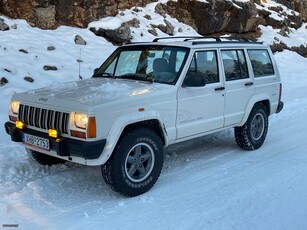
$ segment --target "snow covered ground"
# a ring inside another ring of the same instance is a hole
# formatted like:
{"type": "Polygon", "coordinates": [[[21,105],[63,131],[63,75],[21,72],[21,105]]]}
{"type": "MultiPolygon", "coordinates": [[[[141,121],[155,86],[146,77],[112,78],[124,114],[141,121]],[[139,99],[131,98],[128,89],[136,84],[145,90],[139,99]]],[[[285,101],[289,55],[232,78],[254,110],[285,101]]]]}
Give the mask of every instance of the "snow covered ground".
{"type": "MultiPolygon", "coordinates": [[[[275,55],[283,79],[283,100],[286,106],[281,113],[270,118],[269,132],[265,144],[258,151],[246,152],[236,146],[232,129],[172,146],[167,149],[164,168],[156,185],[146,194],[133,198],[126,198],[110,190],[103,182],[99,167],[86,167],[68,163],[50,167],[38,165],[29,159],[22,147],[10,141],[3,128],[0,129],[0,227],[9,224],[19,225],[17,229],[262,229],[307,229],[307,144],[306,140],[307,114],[307,59],[289,51],[285,51],[275,55]]],[[[0,33],[0,77],[6,77],[10,83],[0,87],[0,126],[7,120],[7,113],[10,97],[14,93],[71,80],[78,79],[78,61],[81,47],[82,53],[81,76],[90,78],[92,71],[116,48],[103,39],[95,36],[86,29],[62,27],[54,31],[45,31],[30,27],[24,21],[4,19],[10,26],[17,23],[17,29],[0,33]],[[75,45],[74,38],[78,33],[87,41],[87,46],[75,45]],[[55,65],[58,71],[43,71],[43,65],[55,65]],[[30,83],[23,80],[26,75],[32,77],[34,82],[30,83]],[[55,46],[55,50],[47,52],[47,46],[55,46]],[[29,53],[19,52],[20,48],[25,50],[29,53]]],[[[293,43],[302,38],[306,39],[307,35],[306,28],[297,31],[301,36],[295,35],[296,31],[290,37],[293,43]]],[[[278,32],[268,28],[262,28],[265,32],[261,39],[265,41],[278,32]]],[[[184,36],[192,30],[174,21],[176,28],[182,27],[184,36]]],[[[151,40],[150,34],[141,38],[151,40]]]]}

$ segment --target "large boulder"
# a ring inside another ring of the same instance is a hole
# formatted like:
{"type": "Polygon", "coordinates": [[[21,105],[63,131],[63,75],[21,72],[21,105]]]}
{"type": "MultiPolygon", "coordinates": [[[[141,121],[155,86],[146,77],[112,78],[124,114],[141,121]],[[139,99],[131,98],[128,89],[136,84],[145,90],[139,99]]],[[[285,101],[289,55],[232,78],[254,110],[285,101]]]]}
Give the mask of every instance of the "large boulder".
{"type": "Polygon", "coordinates": [[[159,13],[168,14],[182,22],[190,25],[200,33],[204,35],[209,34],[222,32],[241,33],[256,31],[258,24],[259,26],[260,20],[257,16],[257,10],[255,4],[252,2],[244,2],[238,1],[233,3],[230,1],[217,0],[195,1],[178,0],[177,2],[173,1],[168,1],[165,5],[158,4],[155,10],[159,13]]]}
{"type": "Polygon", "coordinates": [[[119,45],[129,43],[132,37],[131,36],[131,32],[129,23],[122,23],[120,27],[116,29],[95,28],[93,27],[90,28],[91,31],[98,36],[100,36],[105,38],[111,42],[116,45],[119,45]]]}

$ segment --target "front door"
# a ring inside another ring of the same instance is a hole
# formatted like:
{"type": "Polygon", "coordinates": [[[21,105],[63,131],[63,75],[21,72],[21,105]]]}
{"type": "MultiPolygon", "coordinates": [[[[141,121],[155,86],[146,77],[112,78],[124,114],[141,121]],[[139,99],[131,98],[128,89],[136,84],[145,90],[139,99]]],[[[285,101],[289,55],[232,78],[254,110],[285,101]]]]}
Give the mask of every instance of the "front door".
{"type": "Polygon", "coordinates": [[[196,135],[223,127],[224,119],[223,114],[224,110],[225,94],[223,83],[219,75],[217,57],[217,53],[216,49],[211,51],[197,51],[195,52],[185,79],[182,86],[178,92],[178,112],[176,124],[177,130],[177,139],[187,138],[196,135]]]}

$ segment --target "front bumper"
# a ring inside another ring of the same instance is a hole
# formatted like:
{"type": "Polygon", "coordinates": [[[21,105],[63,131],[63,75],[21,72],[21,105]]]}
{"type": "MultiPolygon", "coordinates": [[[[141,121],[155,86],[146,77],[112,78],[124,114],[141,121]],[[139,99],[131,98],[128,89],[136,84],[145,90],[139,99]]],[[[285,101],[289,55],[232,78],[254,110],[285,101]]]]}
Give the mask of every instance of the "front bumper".
{"type": "Polygon", "coordinates": [[[21,130],[15,127],[15,125],[9,122],[5,122],[5,128],[6,132],[11,136],[11,140],[15,142],[23,142],[23,133],[25,133],[33,135],[44,138],[49,139],[50,145],[50,150],[55,151],[57,155],[64,157],[81,157],[88,160],[93,159],[98,159],[101,154],[103,150],[106,143],[105,139],[101,140],[88,142],[76,140],[68,138],[62,137],[56,139],[48,136],[48,134],[40,132],[25,128],[21,130]]]}

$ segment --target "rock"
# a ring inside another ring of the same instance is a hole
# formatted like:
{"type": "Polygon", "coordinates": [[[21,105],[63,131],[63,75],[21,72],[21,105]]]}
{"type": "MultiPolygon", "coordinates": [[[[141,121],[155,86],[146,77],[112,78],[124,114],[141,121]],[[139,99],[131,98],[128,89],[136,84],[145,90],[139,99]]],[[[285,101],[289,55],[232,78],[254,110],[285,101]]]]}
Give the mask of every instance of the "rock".
{"type": "Polygon", "coordinates": [[[288,15],[289,21],[289,25],[291,22],[291,27],[295,28],[296,29],[300,28],[302,26],[303,22],[302,18],[299,16],[292,15],[288,15]]]}
{"type": "Polygon", "coordinates": [[[8,80],[4,77],[3,76],[0,80],[0,86],[2,86],[8,83],[8,80]]]}
{"type": "Polygon", "coordinates": [[[148,32],[153,35],[155,36],[159,36],[158,35],[155,29],[153,28],[151,29],[149,29],[148,32]]]}
{"type": "Polygon", "coordinates": [[[148,20],[152,20],[152,17],[149,15],[147,14],[143,17],[146,18],[148,20]]]}
{"type": "Polygon", "coordinates": [[[118,28],[113,30],[100,28],[97,31],[96,28],[90,28],[91,31],[98,36],[101,36],[105,38],[113,43],[117,45],[126,44],[130,42],[132,37],[131,36],[131,31],[129,25],[126,23],[122,23],[122,25],[118,28]]]}
{"type": "Polygon", "coordinates": [[[174,28],[170,22],[165,19],[164,18],[165,25],[161,24],[157,25],[150,25],[154,28],[157,28],[161,30],[162,32],[167,34],[171,36],[174,35],[174,28]]]}
{"type": "Polygon", "coordinates": [[[51,6],[45,7],[40,7],[34,8],[34,13],[33,18],[35,25],[41,28],[46,29],[51,28],[55,28],[57,23],[56,20],[56,11],[55,6],[49,5],[51,6]]]}
{"type": "Polygon", "coordinates": [[[43,68],[45,71],[56,71],[57,69],[57,67],[55,66],[44,65],[43,68]]]}
{"type": "Polygon", "coordinates": [[[24,49],[19,49],[19,53],[20,52],[27,54],[28,54],[28,51],[24,49]]]}
{"type": "Polygon", "coordinates": [[[179,0],[177,2],[169,1],[164,5],[157,4],[155,11],[163,14],[166,13],[182,22],[191,26],[203,35],[221,32],[242,33],[256,31],[259,24],[260,23],[256,6],[253,2],[242,2],[236,1],[236,6],[230,1],[225,1],[207,0],[206,2],[179,0]]]}
{"type": "Polygon", "coordinates": [[[17,29],[17,24],[14,24],[12,25],[11,26],[12,29],[17,29]]]}
{"type": "Polygon", "coordinates": [[[168,6],[161,3],[160,3],[156,5],[155,9],[155,13],[157,13],[165,17],[168,12],[169,8],[168,10],[168,6]]]}
{"type": "Polygon", "coordinates": [[[291,1],[287,0],[276,0],[276,2],[277,2],[284,5],[289,8],[293,7],[291,5],[291,1]]]}
{"type": "Polygon", "coordinates": [[[292,8],[296,11],[300,13],[300,16],[304,22],[307,22],[307,0],[293,0],[292,3],[292,8]]]}
{"type": "Polygon", "coordinates": [[[127,25],[135,28],[139,28],[140,26],[140,22],[137,18],[133,18],[133,19],[125,23],[127,24],[127,25]]]}
{"type": "Polygon", "coordinates": [[[56,48],[53,46],[48,46],[47,49],[49,51],[54,51],[56,48]]]}
{"type": "Polygon", "coordinates": [[[269,7],[268,8],[268,9],[274,11],[278,13],[281,13],[283,10],[284,9],[280,6],[271,6],[269,7]]]}
{"type": "Polygon", "coordinates": [[[136,7],[135,6],[132,10],[137,13],[140,12],[142,12],[142,10],[136,7]]]}
{"type": "Polygon", "coordinates": [[[302,56],[306,58],[307,58],[307,46],[302,45],[298,47],[291,47],[290,50],[296,52],[302,56]]]}
{"type": "Polygon", "coordinates": [[[86,45],[87,43],[80,35],[76,35],[74,40],[75,44],[82,45],[86,45]]]}
{"type": "Polygon", "coordinates": [[[29,76],[25,76],[24,79],[26,81],[32,83],[34,82],[34,79],[29,76]]]}
{"type": "Polygon", "coordinates": [[[0,30],[2,31],[6,31],[10,29],[8,25],[6,24],[2,18],[0,18],[0,30]]]}
{"type": "Polygon", "coordinates": [[[280,52],[284,51],[284,45],[280,43],[275,43],[269,47],[271,48],[271,49],[273,53],[280,52]]]}
{"type": "Polygon", "coordinates": [[[285,37],[288,37],[289,30],[288,27],[284,27],[280,30],[279,34],[285,37]]]}

